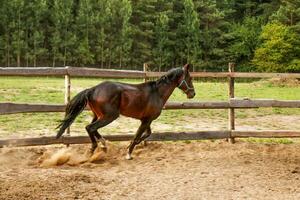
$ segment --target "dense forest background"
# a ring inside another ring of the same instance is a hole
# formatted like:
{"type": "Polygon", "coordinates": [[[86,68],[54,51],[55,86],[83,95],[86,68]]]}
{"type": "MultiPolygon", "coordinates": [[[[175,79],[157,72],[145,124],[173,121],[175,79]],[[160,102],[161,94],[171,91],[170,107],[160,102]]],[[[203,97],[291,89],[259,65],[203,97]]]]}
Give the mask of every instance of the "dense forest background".
{"type": "Polygon", "coordinates": [[[0,66],[7,66],[90,66],[102,68],[142,69],[143,63],[148,63],[151,70],[164,70],[187,63],[192,63],[195,71],[219,71],[226,70],[228,61],[237,63],[237,71],[265,71],[288,72],[300,72],[300,0],[276,0],[272,1],[256,0],[226,0],[222,1],[204,0],[8,0],[0,0],[0,66]]]}

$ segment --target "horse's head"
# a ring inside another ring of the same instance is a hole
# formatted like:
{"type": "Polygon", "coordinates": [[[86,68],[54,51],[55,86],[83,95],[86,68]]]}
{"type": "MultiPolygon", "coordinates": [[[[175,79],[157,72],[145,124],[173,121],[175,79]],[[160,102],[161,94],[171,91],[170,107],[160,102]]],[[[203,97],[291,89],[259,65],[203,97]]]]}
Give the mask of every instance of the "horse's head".
{"type": "Polygon", "coordinates": [[[188,64],[187,64],[181,69],[183,69],[183,73],[179,79],[177,87],[183,91],[187,96],[189,98],[193,98],[195,95],[196,94],[194,88],[192,81],[192,79],[190,75],[189,70],[190,65],[188,64]]]}

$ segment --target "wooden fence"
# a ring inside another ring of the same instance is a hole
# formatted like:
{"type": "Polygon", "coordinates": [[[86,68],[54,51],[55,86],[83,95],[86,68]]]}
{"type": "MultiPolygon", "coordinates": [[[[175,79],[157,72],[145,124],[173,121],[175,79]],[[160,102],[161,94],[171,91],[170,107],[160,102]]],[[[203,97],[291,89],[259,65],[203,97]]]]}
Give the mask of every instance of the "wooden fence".
{"type": "MultiPolygon", "coordinates": [[[[300,108],[300,101],[294,100],[290,100],[254,99],[254,100],[245,98],[239,99],[235,98],[234,93],[234,88],[235,78],[271,78],[275,77],[284,78],[300,78],[300,73],[295,73],[291,74],[285,73],[246,73],[234,72],[234,67],[233,63],[229,63],[229,72],[191,72],[193,78],[228,78],[228,101],[204,102],[168,102],[163,109],[228,109],[228,129],[219,131],[206,131],[184,132],[172,132],[154,133],[146,140],[151,141],[182,140],[217,139],[230,138],[230,142],[234,142],[234,138],[256,137],[265,138],[269,138],[300,137],[300,131],[296,130],[282,130],[276,131],[272,130],[254,131],[241,131],[235,130],[235,109],[243,109],[267,107],[292,108],[300,108]]],[[[41,104],[27,104],[5,103],[0,103],[0,114],[10,114],[30,112],[63,112],[66,104],[70,101],[70,95],[71,77],[90,77],[113,78],[125,78],[142,79],[146,80],[150,78],[160,77],[165,72],[150,72],[146,71],[147,67],[144,65],[144,71],[116,70],[107,70],[87,68],[77,68],[73,67],[57,68],[0,68],[0,76],[52,76],[65,77],[65,104],[57,105],[41,104]]],[[[89,137],[85,136],[68,136],[58,139],[51,137],[44,137],[13,139],[0,139],[0,147],[7,146],[29,146],[55,144],[73,144],[90,143],[89,137]]],[[[134,135],[104,135],[106,139],[112,141],[122,141],[131,140],[134,135]]]]}

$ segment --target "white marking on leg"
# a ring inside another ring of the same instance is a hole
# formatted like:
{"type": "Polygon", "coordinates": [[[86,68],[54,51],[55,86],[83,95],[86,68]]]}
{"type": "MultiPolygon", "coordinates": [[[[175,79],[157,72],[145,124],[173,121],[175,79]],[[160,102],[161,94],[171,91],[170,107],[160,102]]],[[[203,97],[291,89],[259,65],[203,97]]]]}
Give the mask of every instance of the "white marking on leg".
{"type": "Polygon", "coordinates": [[[107,149],[106,140],[103,138],[99,138],[101,139],[97,139],[98,144],[99,146],[99,141],[101,143],[100,148],[106,153],[107,153],[107,149]]]}
{"type": "Polygon", "coordinates": [[[127,160],[131,160],[132,159],[131,154],[127,153],[126,158],[127,160]]]}
{"type": "Polygon", "coordinates": [[[105,146],[106,148],[106,140],[104,138],[100,138],[100,141],[104,148],[105,146]]]}

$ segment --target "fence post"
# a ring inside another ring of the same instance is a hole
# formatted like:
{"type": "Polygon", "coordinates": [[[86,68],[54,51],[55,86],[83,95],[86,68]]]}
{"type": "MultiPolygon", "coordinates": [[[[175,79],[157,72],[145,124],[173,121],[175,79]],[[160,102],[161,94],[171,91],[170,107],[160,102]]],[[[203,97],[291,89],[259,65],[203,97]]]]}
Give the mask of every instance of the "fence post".
{"type": "MultiPolygon", "coordinates": [[[[70,75],[68,73],[68,69],[69,67],[67,66],[65,67],[67,72],[65,75],[65,104],[68,104],[70,101],[70,87],[71,89],[70,75]]],[[[70,136],[70,129],[69,126],[66,130],[66,136],[70,136]]]]}
{"type": "Polygon", "coordinates": [[[145,63],[143,65],[143,72],[145,73],[144,82],[148,81],[147,80],[147,74],[146,74],[148,70],[148,65],[149,64],[145,63]]]}
{"type": "MultiPolygon", "coordinates": [[[[234,108],[229,108],[228,113],[228,127],[229,131],[235,130],[235,113],[234,108]]],[[[230,100],[230,98],[234,98],[235,94],[234,93],[234,81],[235,81],[234,77],[230,76],[228,78],[228,84],[229,88],[228,93],[228,100],[230,100]]],[[[234,72],[234,70],[235,64],[231,62],[229,63],[228,64],[228,69],[229,73],[234,72]]],[[[230,132],[230,137],[229,139],[230,143],[235,143],[235,141],[234,137],[231,137],[231,133],[230,132]]]]}
{"type": "MultiPolygon", "coordinates": [[[[147,75],[148,65],[149,64],[145,63],[143,65],[143,71],[145,74],[144,78],[144,82],[147,82],[148,78],[147,80],[147,75]]],[[[144,146],[147,146],[147,141],[144,141],[144,146]]]]}

